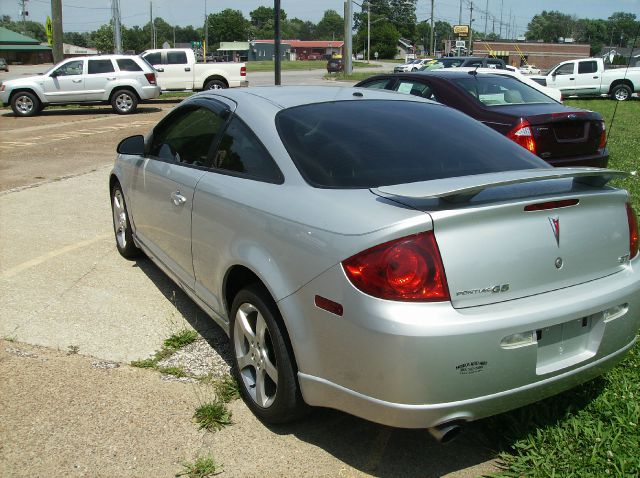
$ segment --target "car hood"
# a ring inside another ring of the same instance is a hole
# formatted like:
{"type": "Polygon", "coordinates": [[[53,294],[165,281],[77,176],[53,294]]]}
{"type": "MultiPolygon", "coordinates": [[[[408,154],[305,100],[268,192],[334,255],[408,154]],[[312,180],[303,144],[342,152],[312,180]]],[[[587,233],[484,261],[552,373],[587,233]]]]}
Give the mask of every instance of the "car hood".
{"type": "Polygon", "coordinates": [[[43,75],[32,75],[34,76],[29,76],[11,79],[11,80],[2,81],[2,84],[6,86],[16,86],[21,85],[25,83],[38,81],[43,79],[46,77],[43,75]]]}

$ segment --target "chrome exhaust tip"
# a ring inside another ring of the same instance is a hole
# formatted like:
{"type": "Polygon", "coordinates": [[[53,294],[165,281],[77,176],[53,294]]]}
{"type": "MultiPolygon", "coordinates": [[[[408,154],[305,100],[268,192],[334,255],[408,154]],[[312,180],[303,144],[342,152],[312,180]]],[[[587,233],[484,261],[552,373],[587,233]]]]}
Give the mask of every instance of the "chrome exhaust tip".
{"type": "Polygon", "coordinates": [[[462,431],[462,426],[459,424],[453,422],[449,422],[426,429],[439,443],[444,444],[448,443],[455,439],[462,431]]]}

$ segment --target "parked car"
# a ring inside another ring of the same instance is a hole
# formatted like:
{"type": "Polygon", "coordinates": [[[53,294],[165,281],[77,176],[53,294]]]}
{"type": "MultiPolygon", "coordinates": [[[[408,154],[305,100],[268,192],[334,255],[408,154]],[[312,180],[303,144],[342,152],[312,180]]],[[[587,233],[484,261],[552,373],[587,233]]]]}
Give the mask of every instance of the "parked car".
{"type": "Polygon", "coordinates": [[[335,73],[344,71],[344,64],[341,58],[333,58],[328,60],[326,68],[328,73],[335,73]]]}
{"type": "Polygon", "coordinates": [[[6,59],[2,58],[0,58],[0,70],[7,72],[9,71],[8,66],[6,59]]]}
{"type": "Polygon", "coordinates": [[[442,57],[435,60],[445,68],[468,67],[477,67],[501,69],[506,69],[507,66],[503,60],[495,58],[477,57],[442,57]]]}
{"type": "Polygon", "coordinates": [[[640,266],[637,221],[627,192],[604,185],[625,172],[588,168],[555,169],[503,136],[454,109],[413,96],[349,87],[269,87],[210,91],[187,98],[155,126],[146,139],[140,135],[123,139],[109,180],[116,246],[122,256],[134,259],[142,250],[230,335],[234,375],[247,406],[266,423],[282,423],[303,415],[308,405],[335,408],[388,426],[428,428],[445,442],[453,437],[462,423],[496,414],[566,390],[611,368],[634,345],[640,322],[640,266]]]}
{"type": "MultiPolygon", "coordinates": [[[[173,48],[171,49],[163,49],[147,50],[139,55],[153,67],[157,73],[159,85],[163,91],[193,91],[234,87],[245,87],[249,85],[246,76],[246,63],[223,63],[219,62],[207,63],[198,63],[192,49],[173,48]]],[[[208,61],[215,60],[207,54],[208,61]]]]}
{"type": "Polygon", "coordinates": [[[519,68],[520,73],[527,75],[538,75],[542,72],[541,71],[540,69],[535,67],[535,65],[525,65],[519,68]]]}
{"type": "Polygon", "coordinates": [[[102,55],[98,56],[69,58],[56,65],[44,74],[4,81],[0,87],[0,100],[4,106],[10,104],[16,116],[34,116],[48,105],[79,104],[90,104],[99,103],[110,104],[117,114],[129,114],[135,112],[139,103],[159,97],[160,91],[153,68],[137,56],[129,55],[102,55]]]}
{"type": "Polygon", "coordinates": [[[463,71],[434,70],[429,72],[377,75],[358,83],[356,87],[384,89],[425,97],[455,108],[480,121],[516,142],[554,166],[583,166],[606,167],[609,155],[606,147],[606,133],[604,120],[599,113],[563,105],[534,88],[513,77],[481,73],[466,69],[463,71]]]}
{"type": "Polygon", "coordinates": [[[424,66],[429,64],[434,60],[430,58],[426,58],[422,59],[415,59],[408,62],[404,64],[398,65],[394,67],[394,73],[403,72],[416,71],[420,70],[424,66]]]}
{"type": "Polygon", "coordinates": [[[607,69],[602,58],[589,58],[587,59],[565,61],[552,68],[547,76],[531,78],[544,85],[559,89],[562,93],[564,98],[572,96],[581,97],[590,97],[607,95],[616,100],[623,101],[630,99],[633,93],[640,93],[640,67],[607,69]]]}

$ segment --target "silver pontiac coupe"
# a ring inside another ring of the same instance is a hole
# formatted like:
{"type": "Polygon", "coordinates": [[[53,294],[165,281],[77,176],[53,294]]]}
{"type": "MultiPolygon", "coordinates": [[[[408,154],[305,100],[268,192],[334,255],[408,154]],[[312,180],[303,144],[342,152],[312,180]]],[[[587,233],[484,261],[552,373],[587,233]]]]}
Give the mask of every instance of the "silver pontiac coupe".
{"type": "Polygon", "coordinates": [[[121,141],[109,184],[117,249],[126,259],[144,252],[231,336],[235,374],[245,403],[264,422],[281,423],[300,417],[310,406],[332,407],[388,426],[429,429],[444,442],[452,438],[464,422],[500,413],[566,390],[613,367],[634,344],[640,324],[640,264],[637,220],[627,192],[606,185],[624,172],[590,168],[553,168],[514,142],[458,111],[417,97],[367,89],[323,87],[270,87],[212,91],[191,96],[167,115],[146,137],[133,136],[121,141]]]}

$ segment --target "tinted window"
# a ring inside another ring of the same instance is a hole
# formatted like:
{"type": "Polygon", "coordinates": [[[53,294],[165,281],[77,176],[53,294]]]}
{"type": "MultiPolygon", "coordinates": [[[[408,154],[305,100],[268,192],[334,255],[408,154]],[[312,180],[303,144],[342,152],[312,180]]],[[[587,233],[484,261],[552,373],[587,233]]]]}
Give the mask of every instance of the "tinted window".
{"type": "Polygon", "coordinates": [[[143,71],[141,67],[132,59],[127,58],[125,59],[117,59],[117,63],[120,70],[123,71],[143,71]]]}
{"type": "Polygon", "coordinates": [[[507,77],[488,75],[489,76],[473,75],[468,78],[454,78],[452,81],[487,106],[514,104],[545,103],[556,103],[554,100],[535,89],[515,79],[507,77]]]}
{"type": "Polygon", "coordinates": [[[214,139],[224,122],[220,116],[206,108],[197,106],[190,106],[182,108],[161,122],[154,130],[149,155],[167,161],[202,166],[206,165],[210,148],[214,139]]]}
{"type": "Polygon", "coordinates": [[[569,75],[573,74],[574,70],[574,65],[573,63],[569,63],[561,66],[556,69],[555,72],[556,75],[569,75]]]}
{"type": "Polygon", "coordinates": [[[273,160],[264,147],[244,123],[235,117],[230,123],[220,142],[213,161],[213,168],[244,174],[253,178],[270,182],[281,182],[283,178],[281,173],[273,160]]]}
{"type": "Polygon", "coordinates": [[[180,51],[174,52],[171,51],[167,52],[167,63],[170,64],[186,64],[187,62],[187,56],[185,52],[180,51]]]}
{"type": "Polygon", "coordinates": [[[162,53],[159,52],[155,53],[151,53],[147,55],[144,57],[147,62],[152,65],[157,65],[162,64],[161,54],[162,53]]]}
{"type": "Polygon", "coordinates": [[[584,73],[592,73],[597,72],[597,63],[594,61],[582,61],[578,63],[578,72],[579,74],[584,73]]]}
{"type": "Polygon", "coordinates": [[[306,105],[283,110],[275,117],[279,134],[289,154],[305,179],[313,186],[336,188],[366,188],[475,174],[532,168],[545,168],[550,166],[520,146],[480,123],[450,108],[421,102],[389,100],[357,100],[306,105]]]}
{"type": "Polygon", "coordinates": [[[409,94],[429,99],[433,99],[433,94],[431,88],[426,84],[421,82],[405,80],[400,80],[395,89],[399,93],[409,94]]]}
{"type": "Polygon", "coordinates": [[[75,60],[77,61],[72,61],[64,64],[55,70],[55,73],[59,76],[68,76],[81,75],[83,72],[83,60],[75,60]]]}
{"type": "Polygon", "coordinates": [[[373,81],[360,86],[372,89],[384,89],[387,87],[391,80],[387,79],[382,79],[373,81]]]}
{"type": "Polygon", "coordinates": [[[110,59],[102,59],[98,60],[88,60],[88,74],[93,74],[110,73],[115,71],[112,63],[110,59]]]}

